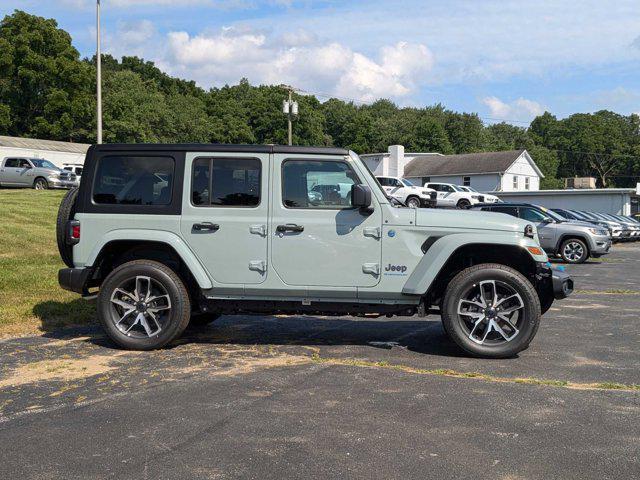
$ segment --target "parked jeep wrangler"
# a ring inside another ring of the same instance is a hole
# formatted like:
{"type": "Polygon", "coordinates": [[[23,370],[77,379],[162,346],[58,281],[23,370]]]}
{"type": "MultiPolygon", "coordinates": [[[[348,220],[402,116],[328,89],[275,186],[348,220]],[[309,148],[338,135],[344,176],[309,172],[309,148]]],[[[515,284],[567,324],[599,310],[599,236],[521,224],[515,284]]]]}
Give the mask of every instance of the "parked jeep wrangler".
{"type": "Polygon", "coordinates": [[[574,286],[568,274],[552,270],[531,223],[499,213],[414,209],[395,206],[356,154],[339,148],[202,145],[102,145],[89,148],[79,189],[71,190],[62,202],[58,217],[58,243],[61,256],[68,267],[59,271],[59,285],[88,297],[97,294],[98,318],[110,338],[124,349],[152,349],[162,347],[180,335],[190,322],[207,323],[224,314],[401,315],[441,314],[445,331],[464,351],[483,357],[509,357],[528,347],[538,328],[541,314],[550,308],[554,298],[565,298],[574,286]],[[349,196],[340,194],[349,184],[349,196]]]}

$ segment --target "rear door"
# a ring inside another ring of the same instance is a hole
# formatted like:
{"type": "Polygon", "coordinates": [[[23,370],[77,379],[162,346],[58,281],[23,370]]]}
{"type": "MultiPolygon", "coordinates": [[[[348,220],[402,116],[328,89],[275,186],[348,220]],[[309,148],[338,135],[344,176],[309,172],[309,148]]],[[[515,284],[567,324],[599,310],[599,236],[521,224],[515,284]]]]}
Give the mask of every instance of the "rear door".
{"type": "Polygon", "coordinates": [[[380,277],[382,212],[379,205],[374,205],[372,212],[362,212],[351,207],[350,189],[342,188],[340,196],[336,194],[333,186],[365,183],[363,173],[349,157],[312,155],[290,157],[285,154],[275,154],[274,159],[272,198],[272,264],[276,273],[285,284],[295,286],[342,287],[369,287],[377,285],[380,277]],[[319,197],[313,192],[328,192],[319,197]]]}
{"type": "Polygon", "coordinates": [[[211,277],[218,283],[227,285],[258,284],[265,280],[267,272],[267,232],[269,169],[270,159],[268,153],[188,153],[185,162],[185,177],[183,209],[181,220],[181,233],[211,277]]]}
{"type": "Polygon", "coordinates": [[[12,158],[6,158],[0,166],[0,183],[7,185],[15,185],[16,181],[16,175],[18,171],[19,163],[18,159],[12,158]]]}

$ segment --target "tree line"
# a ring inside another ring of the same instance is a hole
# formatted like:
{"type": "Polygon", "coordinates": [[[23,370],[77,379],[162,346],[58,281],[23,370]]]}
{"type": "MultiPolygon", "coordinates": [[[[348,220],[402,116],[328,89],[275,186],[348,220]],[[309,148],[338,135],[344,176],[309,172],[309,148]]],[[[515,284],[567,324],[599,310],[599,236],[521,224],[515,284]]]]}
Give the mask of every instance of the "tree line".
{"type": "MultiPolygon", "coordinates": [[[[562,188],[561,177],[596,176],[600,186],[631,186],[640,180],[640,117],[636,114],[627,116],[604,110],[593,113],[579,113],[560,120],[548,112],[535,118],[527,128],[504,123],[485,125],[478,114],[455,112],[440,104],[420,108],[400,107],[384,98],[365,106],[335,98],[322,102],[312,95],[295,95],[301,111],[294,124],[293,143],[299,145],[322,145],[346,147],[359,153],[384,152],[391,144],[403,144],[407,151],[451,153],[466,153],[526,148],[546,176],[542,188],[562,188]]],[[[286,116],[280,112],[285,91],[281,86],[266,85],[254,86],[244,79],[237,84],[206,90],[189,81],[168,76],[151,62],[135,57],[116,58],[105,54],[102,58],[103,72],[103,117],[105,142],[141,143],[145,142],[266,143],[284,144],[287,140],[286,116]]],[[[87,143],[95,142],[95,58],[81,58],[68,32],[58,27],[57,22],[16,10],[0,22],[0,134],[87,143]]]]}

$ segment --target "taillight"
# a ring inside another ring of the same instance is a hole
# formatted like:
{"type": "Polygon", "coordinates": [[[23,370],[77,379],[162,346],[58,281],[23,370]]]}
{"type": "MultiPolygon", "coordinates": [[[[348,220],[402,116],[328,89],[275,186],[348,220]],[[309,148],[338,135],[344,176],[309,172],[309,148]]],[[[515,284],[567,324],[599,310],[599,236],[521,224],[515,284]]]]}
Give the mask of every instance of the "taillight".
{"type": "Polygon", "coordinates": [[[68,224],[68,236],[67,241],[70,245],[74,245],[79,243],[81,233],[80,222],[76,220],[71,220],[68,224]]]}

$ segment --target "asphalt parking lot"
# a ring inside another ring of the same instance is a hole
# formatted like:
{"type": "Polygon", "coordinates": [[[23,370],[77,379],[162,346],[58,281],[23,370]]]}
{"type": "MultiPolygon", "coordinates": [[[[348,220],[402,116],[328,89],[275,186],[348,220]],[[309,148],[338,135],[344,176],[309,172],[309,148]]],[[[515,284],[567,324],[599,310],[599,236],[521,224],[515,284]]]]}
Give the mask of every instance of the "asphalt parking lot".
{"type": "Polygon", "coordinates": [[[205,330],[191,331],[174,347],[155,352],[123,352],[112,347],[96,326],[0,342],[0,443],[2,447],[0,478],[257,478],[349,478],[630,479],[640,476],[640,244],[616,246],[614,252],[602,260],[568,268],[576,280],[577,293],[548,311],[531,347],[515,359],[490,361],[464,357],[446,337],[436,317],[380,319],[289,317],[225,317],[205,330]]]}

